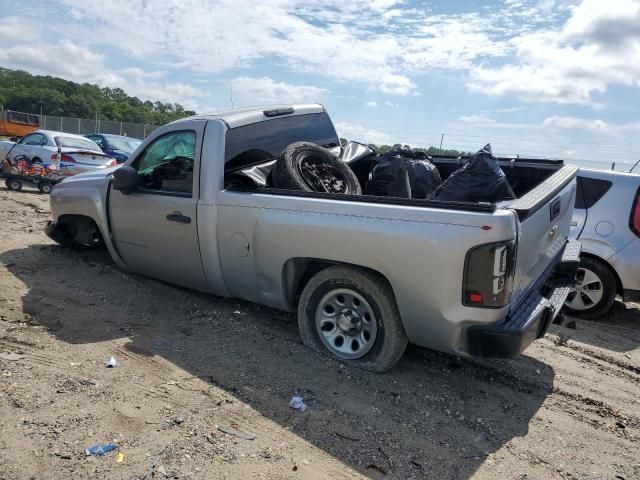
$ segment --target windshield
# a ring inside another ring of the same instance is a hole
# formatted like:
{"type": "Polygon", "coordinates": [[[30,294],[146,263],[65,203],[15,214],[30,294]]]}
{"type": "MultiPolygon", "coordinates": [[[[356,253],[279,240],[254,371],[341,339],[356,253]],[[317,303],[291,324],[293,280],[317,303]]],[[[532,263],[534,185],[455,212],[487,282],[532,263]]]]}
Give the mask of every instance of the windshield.
{"type": "Polygon", "coordinates": [[[75,137],[70,137],[62,136],[62,146],[65,148],[75,148],[101,152],[101,150],[98,145],[94,142],[88,139],[75,137]]]}
{"type": "Polygon", "coordinates": [[[132,153],[141,143],[141,141],[135,139],[113,138],[106,138],[106,139],[111,148],[110,149],[123,151],[127,153],[132,153]]]}
{"type": "Polygon", "coordinates": [[[246,154],[252,151],[262,151],[273,157],[279,157],[289,144],[300,141],[312,142],[325,147],[331,148],[339,145],[338,137],[327,113],[310,114],[282,117],[231,129],[226,133],[225,160],[225,170],[234,170],[252,163],[247,157],[256,157],[246,154]]]}

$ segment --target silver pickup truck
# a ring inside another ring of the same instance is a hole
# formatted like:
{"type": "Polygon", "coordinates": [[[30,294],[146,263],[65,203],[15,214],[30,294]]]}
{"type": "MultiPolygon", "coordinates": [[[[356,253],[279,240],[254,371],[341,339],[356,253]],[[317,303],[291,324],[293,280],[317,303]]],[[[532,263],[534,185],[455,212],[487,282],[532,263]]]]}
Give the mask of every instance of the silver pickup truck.
{"type": "MultiPolygon", "coordinates": [[[[577,168],[556,161],[504,160],[501,164],[517,199],[497,203],[459,202],[307,192],[263,187],[237,189],[228,174],[241,168],[245,151],[265,151],[277,158],[291,142],[308,141],[335,150],[340,148],[338,134],[322,105],[300,105],[262,109],[249,109],[183,119],[155,130],[118,171],[116,167],[66,178],[51,191],[52,220],[46,229],[49,236],[62,244],[104,245],[119,266],[151,277],[225,297],[234,297],[297,313],[301,338],[308,347],[326,352],[359,367],[380,372],[392,368],[410,343],[464,356],[512,357],[521,353],[533,340],[543,336],[563,305],[579,262],[580,243],[568,240],[575,196],[577,168]],[[178,158],[180,175],[170,171],[178,158]]],[[[443,179],[460,166],[460,158],[432,158],[443,179]]]]}

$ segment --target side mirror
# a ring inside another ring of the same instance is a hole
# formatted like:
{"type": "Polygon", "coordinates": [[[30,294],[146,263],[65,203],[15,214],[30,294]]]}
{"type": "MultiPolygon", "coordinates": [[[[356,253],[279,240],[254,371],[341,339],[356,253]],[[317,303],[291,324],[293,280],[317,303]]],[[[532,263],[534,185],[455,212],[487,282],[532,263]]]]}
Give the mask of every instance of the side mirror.
{"type": "Polygon", "coordinates": [[[20,138],[16,136],[13,136],[9,138],[9,141],[17,143],[20,139],[20,138]]]}
{"type": "Polygon", "coordinates": [[[122,166],[114,171],[112,183],[114,189],[120,191],[124,194],[128,194],[135,190],[139,183],[139,176],[137,170],[129,166],[122,166]]]}

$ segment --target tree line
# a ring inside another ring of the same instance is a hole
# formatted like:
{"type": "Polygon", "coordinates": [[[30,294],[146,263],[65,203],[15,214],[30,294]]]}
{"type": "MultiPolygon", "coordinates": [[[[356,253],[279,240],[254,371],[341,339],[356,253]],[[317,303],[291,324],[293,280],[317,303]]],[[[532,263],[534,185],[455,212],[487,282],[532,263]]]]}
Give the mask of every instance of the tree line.
{"type": "MultiPolygon", "coordinates": [[[[413,147],[409,145],[396,144],[392,145],[382,144],[383,145],[371,144],[367,145],[374,150],[378,155],[382,155],[390,151],[390,150],[405,149],[415,152],[422,152],[430,156],[441,155],[458,157],[467,153],[452,149],[443,149],[433,146],[429,146],[428,148],[418,147],[413,147]]],[[[341,145],[345,146],[348,140],[344,138],[340,138],[341,145]]]]}
{"type": "Polygon", "coordinates": [[[196,113],[177,103],[167,103],[146,101],[127,94],[120,88],[101,87],[90,83],[78,83],[51,76],[32,75],[24,71],[0,68],[0,103],[5,109],[37,114],[64,116],[79,118],[95,118],[97,114],[100,119],[161,125],[196,113]]]}

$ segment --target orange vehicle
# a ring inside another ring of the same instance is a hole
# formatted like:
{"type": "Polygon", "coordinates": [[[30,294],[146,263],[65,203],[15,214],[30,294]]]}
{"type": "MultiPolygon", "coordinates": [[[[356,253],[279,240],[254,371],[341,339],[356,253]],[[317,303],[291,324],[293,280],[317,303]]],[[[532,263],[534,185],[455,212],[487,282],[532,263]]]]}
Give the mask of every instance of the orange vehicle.
{"type": "Polygon", "coordinates": [[[40,120],[38,115],[12,111],[10,110],[1,111],[0,122],[0,136],[22,137],[32,132],[40,127],[40,120]]]}

